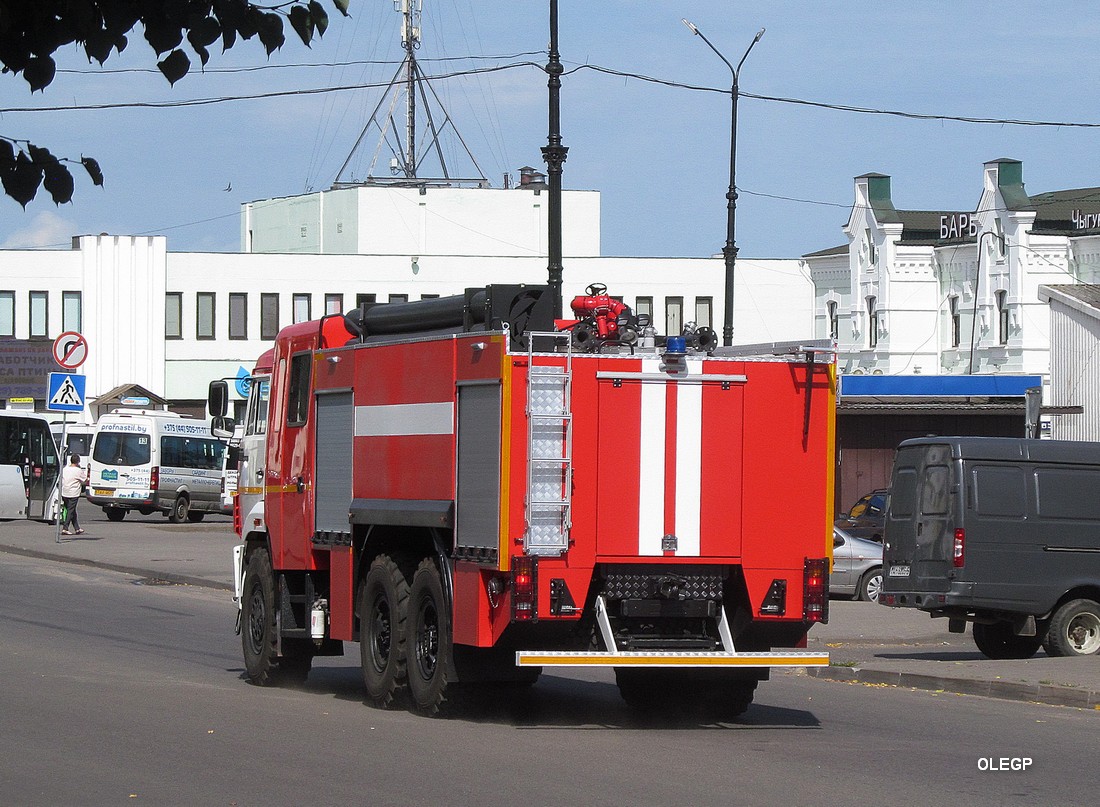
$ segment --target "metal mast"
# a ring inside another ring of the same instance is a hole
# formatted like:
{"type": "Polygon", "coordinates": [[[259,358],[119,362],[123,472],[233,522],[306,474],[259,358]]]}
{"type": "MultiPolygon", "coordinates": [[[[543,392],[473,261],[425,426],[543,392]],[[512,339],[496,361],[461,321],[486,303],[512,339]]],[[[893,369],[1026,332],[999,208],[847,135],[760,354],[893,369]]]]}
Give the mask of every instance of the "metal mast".
{"type": "Polygon", "coordinates": [[[557,0],[550,0],[550,36],[548,62],[545,71],[548,75],[549,108],[548,113],[548,145],[541,150],[548,169],[549,201],[548,210],[548,283],[553,298],[554,318],[562,317],[562,217],[561,204],[562,182],[562,167],[567,155],[568,148],[563,146],[560,130],[560,95],[562,67],[558,50],[558,11],[557,0]]]}
{"type": "Polygon", "coordinates": [[[405,56],[389,83],[389,90],[379,101],[345,161],[337,173],[333,188],[370,184],[427,186],[472,184],[488,186],[489,182],[415,58],[421,43],[421,23],[423,0],[394,0],[395,8],[402,14],[401,43],[405,56]],[[443,154],[441,136],[448,128],[464,150],[474,170],[472,177],[452,177],[443,154]],[[379,141],[368,167],[366,177],[356,177],[350,167],[368,131],[374,129],[379,133],[379,141]],[[389,176],[375,177],[375,166],[384,147],[390,152],[389,176]],[[418,153],[417,132],[418,109],[425,120],[431,136],[426,144],[418,144],[423,153],[418,153]],[[433,153],[441,171],[437,177],[424,176],[421,171],[426,157],[433,153]],[[402,141],[395,115],[403,91],[405,98],[405,133],[402,141]]]}

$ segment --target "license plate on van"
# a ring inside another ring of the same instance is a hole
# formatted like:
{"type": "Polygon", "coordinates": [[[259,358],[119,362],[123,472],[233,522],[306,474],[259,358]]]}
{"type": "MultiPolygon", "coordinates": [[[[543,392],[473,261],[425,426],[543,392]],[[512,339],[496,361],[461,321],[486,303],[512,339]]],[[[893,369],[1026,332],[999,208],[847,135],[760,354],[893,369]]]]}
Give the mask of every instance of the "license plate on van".
{"type": "Polygon", "coordinates": [[[889,568],[888,577],[910,577],[910,565],[894,565],[889,568]]]}
{"type": "Polygon", "coordinates": [[[93,492],[97,496],[113,496],[113,490],[96,488],[93,492]]]}

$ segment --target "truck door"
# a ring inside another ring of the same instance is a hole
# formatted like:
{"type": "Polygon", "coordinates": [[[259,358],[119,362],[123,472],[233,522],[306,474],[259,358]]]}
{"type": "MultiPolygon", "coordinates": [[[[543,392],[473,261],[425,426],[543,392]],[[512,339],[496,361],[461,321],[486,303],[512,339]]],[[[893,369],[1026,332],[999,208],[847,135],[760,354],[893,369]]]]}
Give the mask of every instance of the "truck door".
{"type": "Polygon", "coordinates": [[[949,583],[947,572],[952,564],[953,540],[953,470],[950,446],[937,444],[906,447],[899,449],[895,460],[885,534],[884,561],[886,591],[925,592],[946,592],[949,583]]]}
{"type": "Polygon", "coordinates": [[[281,397],[281,406],[275,415],[282,420],[280,434],[266,468],[268,503],[265,513],[273,542],[285,563],[292,565],[305,564],[309,537],[314,531],[312,493],[314,450],[307,422],[313,417],[312,388],[313,353],[308,349],[310,336],[293,342],[285,371],[280,367],[277,372],[285,381],[285,389],[272,391],[281,397]]]}

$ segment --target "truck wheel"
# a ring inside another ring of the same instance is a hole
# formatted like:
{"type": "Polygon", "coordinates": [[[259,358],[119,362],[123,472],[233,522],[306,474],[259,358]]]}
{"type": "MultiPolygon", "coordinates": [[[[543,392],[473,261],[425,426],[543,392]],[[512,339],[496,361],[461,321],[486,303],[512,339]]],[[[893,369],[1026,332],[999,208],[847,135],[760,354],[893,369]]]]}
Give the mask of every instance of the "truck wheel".
{"type": "Polygon", "coordinates": [[[379,555],[374,560],[360,588],[358,606],[360,633],[361,663],[365,687],[369,698],[380,708],[389,708],[406,685],[406,661],[405,630],[410,587],[394,560],[386,555],[379,555]]]}
{"type": "Polygon", "coordinates": [[[107,519],[112,522],[121,522],[125,517],[127,511],[119,508],[103,508],[107,519]]]}
{"type": "Polygon", "coordinates": [[[270,557],[267,550],[261,548],[253,551],[249,558],[245,573],[242,603],[242,642],[246,671],[251,683],[267,687],[276,683],[278,664],[276,658],[275,584],[270,557]]]}
{"type": "Polygon", "coordinates": [[[420,564],[413,578],[409,597],[410,601],[407,644],[409,653],[408,683],[410,695],[417,710],[428,715],[436,715],[447,699],[447,690],[452,676],[449,666],[452,640],[447,607],[444,597],[439,571],[434,560],[426,558],[420,564]]]}
{"type": "Polygon", "coordinates": [[[1035,636],[1021,636],[1014,633],[1011,625],[1005,621],[991,624],[973,623],[973,638],[979,650],[990,659],[1024,659],[1031,658],[1042,644],[1041,631],[1035,636]]]}
{"type": "Polygon", "coordinates": [[[1087,599],[1074,599],[1057,608],[1052,618],[1043,644],[1048,654],[1054,656],[1080,656],[1097,654],[1100,650],[1100,603],[1087,599]]]}
{"type": "Polygon", "coordinates": [[[860,581],[858,592],[858,596],[860,600],[874,602],[877,604],[882,585],[882,567],[869,570],[865,573],[860,581]]]}
{"type": "Polygon", "coordinates": [[[168,515],[170,522],[175,523],[181,523],[187,519],[189,512],[189,500],[186,496],[180,495],[176,499],[171,510],[168,515]]]}
{"type": "Polygon", "coordinates": [[[189,522],[196,523],[201,522],[204,518],[206,512],[200,511],[190,511],[187,515],[187,519],[189,522]]]}

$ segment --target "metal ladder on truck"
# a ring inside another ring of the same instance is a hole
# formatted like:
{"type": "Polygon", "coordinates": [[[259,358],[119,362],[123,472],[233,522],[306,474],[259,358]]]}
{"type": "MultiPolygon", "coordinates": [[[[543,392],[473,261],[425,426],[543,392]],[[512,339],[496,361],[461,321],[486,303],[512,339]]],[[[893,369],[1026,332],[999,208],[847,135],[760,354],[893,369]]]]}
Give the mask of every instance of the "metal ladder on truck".
{"type": "Polygon", "coordinates": [[[571,332],[530,333],[528,352],[528,391],[527,404],[528,432],[528,455],[524,545],[526,554],[541,556],[561,555],[568,547],[571,519],[572,447],[573,419],[571,409],[572,354],[571,332]],[[535,354],[535,345],[556,345],[565,342],[565,352],[535,354]]]}

